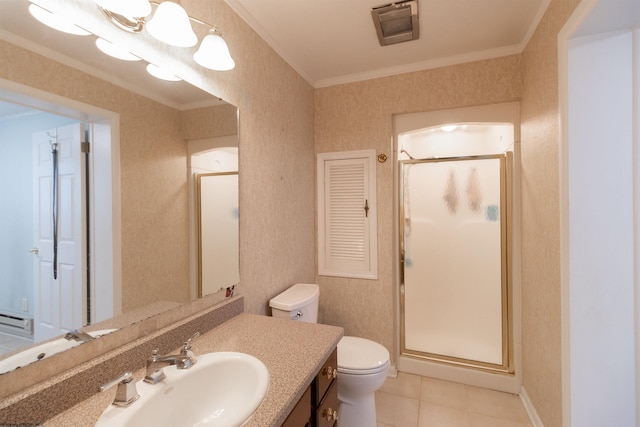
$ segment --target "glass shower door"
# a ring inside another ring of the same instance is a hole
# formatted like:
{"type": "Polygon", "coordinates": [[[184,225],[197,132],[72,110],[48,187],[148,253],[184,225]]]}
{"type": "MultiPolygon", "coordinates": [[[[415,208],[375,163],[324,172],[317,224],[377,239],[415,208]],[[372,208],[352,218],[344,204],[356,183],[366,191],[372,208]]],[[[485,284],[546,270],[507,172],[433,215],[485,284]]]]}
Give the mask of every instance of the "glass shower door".
{"type": "Polygon", "coordinates": [[[401,351],[403,355],[504,372],[511,370],[509,361],[507,226],[506,197],[507,193],[506,154],[430,160],[409,160],[401,162],[401,351]]]}

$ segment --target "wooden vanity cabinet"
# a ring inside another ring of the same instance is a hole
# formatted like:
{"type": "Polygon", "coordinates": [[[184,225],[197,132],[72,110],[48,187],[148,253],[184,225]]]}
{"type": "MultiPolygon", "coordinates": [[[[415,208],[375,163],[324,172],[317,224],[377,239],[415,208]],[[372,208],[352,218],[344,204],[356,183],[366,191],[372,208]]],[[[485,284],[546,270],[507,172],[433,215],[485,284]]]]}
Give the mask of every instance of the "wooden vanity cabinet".
{"type": "Polygon", "coordinates": [[[281,427],[307,427],[311,426],[312,405],[311,396],[312,386],[309,386],[302,397],[291,412],[281,427]]]}
{"type": "Polygon", "coordinates": [[[307,390],[292,411],[284,423],[282,427],[332,427],[336,424],[338,416],[337,377],[337,350],[334,350],[332,354],[322,367],[307,390]]]}
{"type": "Polygon", "coordinates": [[[312,384],[312,393],[313,411],[312,415],[314,419],[313,427],[333,427],[338,419],[337,370],[337,348],[325,363],[312,384]]]}

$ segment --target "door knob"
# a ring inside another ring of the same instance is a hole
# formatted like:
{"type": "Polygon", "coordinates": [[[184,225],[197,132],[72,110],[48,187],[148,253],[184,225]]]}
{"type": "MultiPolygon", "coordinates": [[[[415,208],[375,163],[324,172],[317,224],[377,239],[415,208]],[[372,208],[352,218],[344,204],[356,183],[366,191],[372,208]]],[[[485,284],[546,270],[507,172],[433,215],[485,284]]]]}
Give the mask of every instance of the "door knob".
{"type": "Polygon", "coordinates": [[[40,250],[36,247],[35,247],[29,251],[31,253],[35,255],[38,255],[39,251],[40,250]]]}

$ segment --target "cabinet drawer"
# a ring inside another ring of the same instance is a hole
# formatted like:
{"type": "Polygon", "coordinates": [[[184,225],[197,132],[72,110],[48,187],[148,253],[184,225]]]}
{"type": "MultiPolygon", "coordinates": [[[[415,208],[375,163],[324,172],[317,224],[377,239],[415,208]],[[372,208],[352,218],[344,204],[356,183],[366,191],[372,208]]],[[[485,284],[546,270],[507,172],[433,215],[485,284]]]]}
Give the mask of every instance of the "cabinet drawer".
{"type": "Polygon", "coordinates": [[[289,415],[281,427],[308,427],[311,423],[311,414],[312,410],[311,397],[311,385],[306,391],[289,415]]]}
{"type": "Polygon", "coordinates": [[[316,406],[321,402],[326,392],[331,384],[337,376],[337,349],[335,349],[320,370],[315,381],[315,387],[313,399],[316,406]]]}
{"type": "Polygon", "coordinates": [[[316,422],[316,427],[333,427],[339,415],[338,412],[338,406],[339,404],[337,390],[337,381],[333,381],[329,389],[315,412],[316,422]]]}

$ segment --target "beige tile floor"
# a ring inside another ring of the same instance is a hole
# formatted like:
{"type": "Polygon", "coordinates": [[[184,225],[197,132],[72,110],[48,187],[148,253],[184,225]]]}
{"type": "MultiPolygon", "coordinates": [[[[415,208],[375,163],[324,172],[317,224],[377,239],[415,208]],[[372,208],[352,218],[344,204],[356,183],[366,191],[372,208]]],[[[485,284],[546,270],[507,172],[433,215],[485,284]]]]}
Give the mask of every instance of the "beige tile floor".
{"type": "Polygon", "coordinates": [[[376,393],[377,427],[533,427],[519,397],[516,395],[400,372],[396,378],[389,377],[384,384],[376,393]]]}
{"type": "Polygon", "coordinates": [[[5,332],[0,332],[0,355],[28,346],[33,344],[33,340],[4,333],[5,332]]]}

